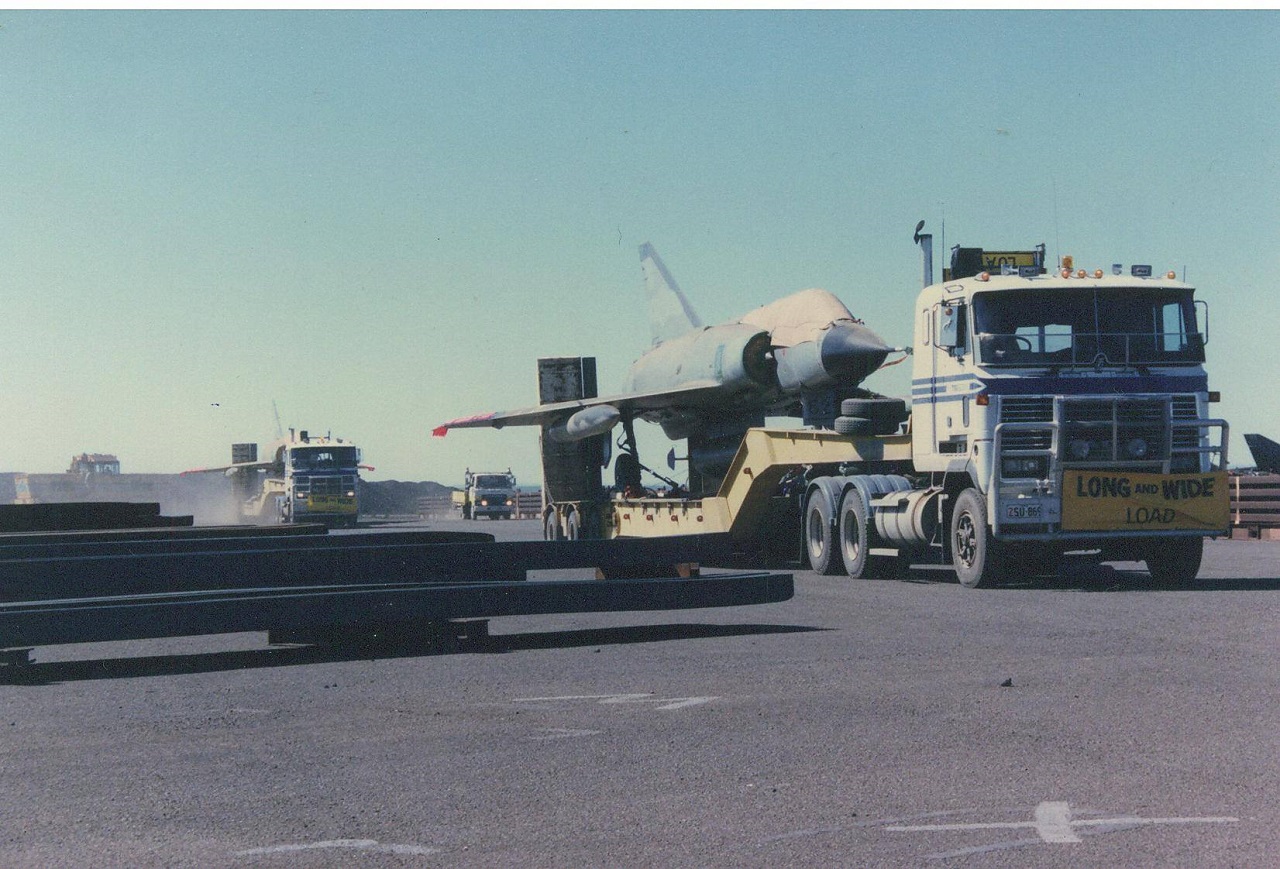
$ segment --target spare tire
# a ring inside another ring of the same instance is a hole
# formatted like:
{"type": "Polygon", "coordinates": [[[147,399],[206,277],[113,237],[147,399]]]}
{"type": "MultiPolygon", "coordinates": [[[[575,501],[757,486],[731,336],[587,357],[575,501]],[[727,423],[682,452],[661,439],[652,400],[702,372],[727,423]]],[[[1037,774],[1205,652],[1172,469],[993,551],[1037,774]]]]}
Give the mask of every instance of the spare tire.
{"type": "Polygon", "coordinates": [[[908,412],[905,400],[893,398],[868,399],[851,398],[841,401],[841,415],[870,420],[873,426],[873,433],[879,435],[888,435],[897,433],[901,424],[907,420],[908,412]]]}
{"type": "Polygon", "coordinates": [[[833,425],[834,429],[838,434],[847,435],[873,435],[877,433],[875,423],[871,420],[859,417],[841,416],[835,419],[833,425]]]}

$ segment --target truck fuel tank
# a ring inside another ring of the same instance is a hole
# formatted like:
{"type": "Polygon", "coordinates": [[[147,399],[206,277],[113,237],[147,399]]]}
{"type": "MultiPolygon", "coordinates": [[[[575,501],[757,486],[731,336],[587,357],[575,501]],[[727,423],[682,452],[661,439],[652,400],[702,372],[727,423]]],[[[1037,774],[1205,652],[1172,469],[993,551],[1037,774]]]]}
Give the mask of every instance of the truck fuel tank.
{"type": "Polygon", "coordinates": [[[939,523],[939,500],[943,490],[939,487],[925,489],[895,492],[884,496],[872,502],[875,527],[879,536],[888,542],[906,546],[917,546],[931,542],[936,535],[939,523]]]}

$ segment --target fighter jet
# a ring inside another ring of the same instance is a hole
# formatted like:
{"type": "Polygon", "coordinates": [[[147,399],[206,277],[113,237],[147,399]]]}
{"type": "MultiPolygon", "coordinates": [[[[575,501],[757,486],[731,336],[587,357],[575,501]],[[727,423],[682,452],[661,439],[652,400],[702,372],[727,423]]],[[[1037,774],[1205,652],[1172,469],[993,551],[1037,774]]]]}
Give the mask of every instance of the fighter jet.
{"type": "Polygon", "coordinates": [[[514,411],[484,413],[452,420],[433,429],[433,436],[442,437],[452,428],[540,425],[551,440],[568,443],[605,433],[622,423],[626,437],[621,447],[634,455],[633,419],[658,423],[670,440],[689,439],[690,460],[706,473],[727,465],[745,429],[763,424],[765,416],[802,416],[802,406],[819,397],[838,399],[854,393],[860,383],[882,365],[893,348],[856,318],[838,298],[823,289],[805,289],[756,309],[737,319],[720,325],[705,326],[651,244],[639,247],[653,346],[631,365],[621,392],[603,397],[551,403],[514,411]]]}

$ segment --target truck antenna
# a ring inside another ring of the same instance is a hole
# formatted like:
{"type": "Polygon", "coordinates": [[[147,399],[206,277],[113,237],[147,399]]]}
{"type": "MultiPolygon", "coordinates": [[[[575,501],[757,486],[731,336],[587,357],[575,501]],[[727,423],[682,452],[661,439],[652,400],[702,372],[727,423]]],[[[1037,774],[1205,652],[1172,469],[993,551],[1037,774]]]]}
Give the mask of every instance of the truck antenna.
{"type": "Polygon", "coordinates": [[[1052,176],[1053,201],[1054,217],[1055,241],[1055,254],[1057,258],[1058,267],[1061,268],[1062,264],[1062,260],[1059,227],[1058,204],[1058,199],[1056,181],[1056,176],[1052,176]]]}
{"type": "Polygon", "coordinates": [[[276,402],[273,398],[272,405],[276,429],[276,435],[277,439],[283,439],[284,434],[276,402]]]}

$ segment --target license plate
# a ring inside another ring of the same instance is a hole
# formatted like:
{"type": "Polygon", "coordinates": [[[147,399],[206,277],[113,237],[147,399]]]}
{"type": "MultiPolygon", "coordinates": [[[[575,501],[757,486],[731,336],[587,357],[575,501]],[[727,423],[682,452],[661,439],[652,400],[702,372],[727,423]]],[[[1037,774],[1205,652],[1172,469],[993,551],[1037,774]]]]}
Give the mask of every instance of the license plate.
{"type": "Polygon", "coordinates": [[[1042,518],[1042,505],[1036,504],[1034,505],[1010,505],[1006,507],[1006,519],[1028,519],[1037,520],[1042,518]]]}

